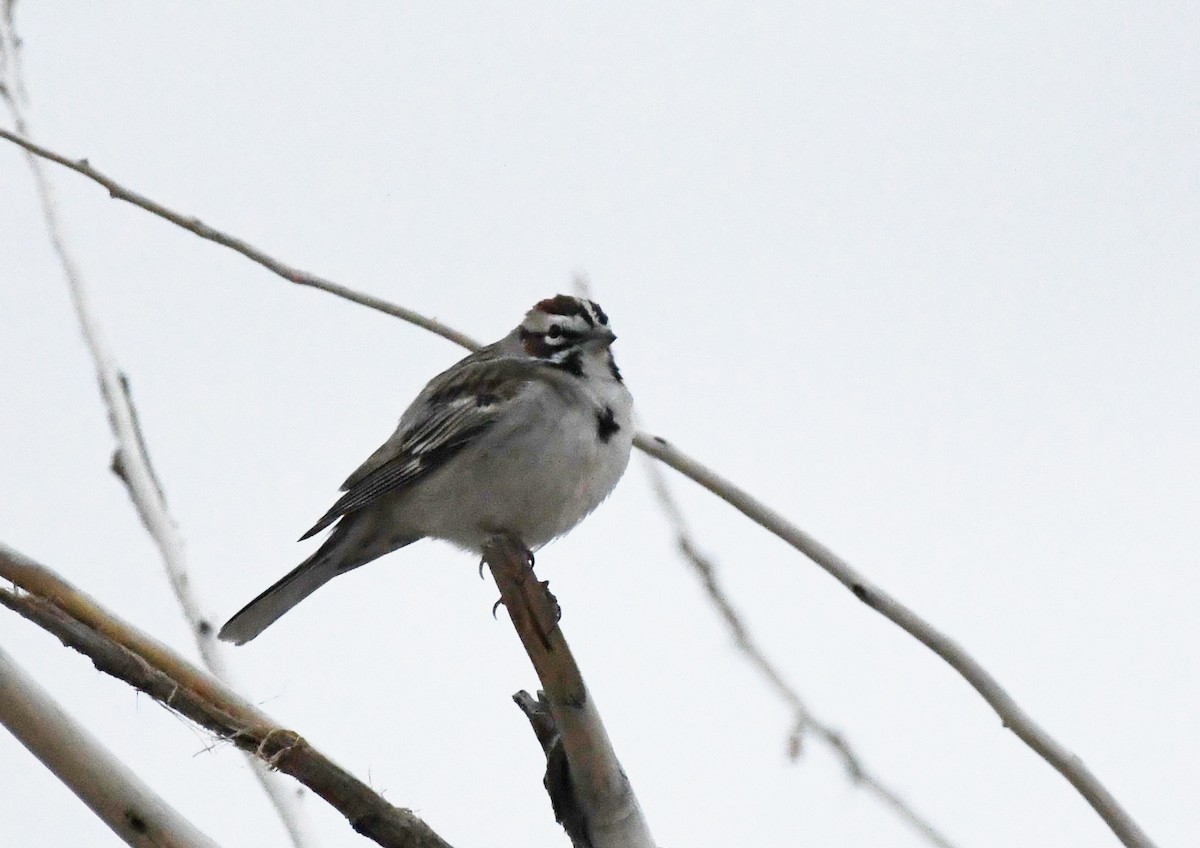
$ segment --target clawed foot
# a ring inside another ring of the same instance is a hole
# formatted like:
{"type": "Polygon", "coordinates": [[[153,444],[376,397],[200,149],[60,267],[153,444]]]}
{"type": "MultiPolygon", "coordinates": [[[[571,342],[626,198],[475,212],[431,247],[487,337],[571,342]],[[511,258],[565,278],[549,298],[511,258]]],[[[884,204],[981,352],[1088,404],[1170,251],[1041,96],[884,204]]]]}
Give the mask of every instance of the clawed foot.
{"type": "MultiPolygon", "coordinates": [[[[554,619],[556,625],[562,618],[562,608],[558,603],[556,597],[549,590],[549,580],[540,582],[540,584],[545,591],[547,598],[554,604],[554,619]]],[[[491,612],[494,619],[497,619],[497,612],[500,607],[504,605],[504,601],[502,597],[493,604],[491,612]]]]}
{"type": "MultiPolygon", "coordinates": [[[[535,558],[531,550],[516,535],[504,533],[491,538],[484,545],[485,556],[480,561],[478,572],[481,580],[484,576],[484,567],[489,565],[488,558],[489,552],[508,558],[509,567],[504,569],[520,585],[526,580],[528,575],[533,573],[535,558]],[[525,562],[528,572],[518,570],[510,571],[512,561],[518,553],[525,562]],[[502,550],[507,546],[507,551],[502,550]]],[[[492,615],[495,620],[499,608],[505,603],[502,596],[492,605],[492,615]]],[[[562,614],[555,600],[555,623],[562,614]]],[[[540,584],[544,589],[549,584],[544,582],[540,584]]]]}
{"type": "MultiPolygon", "coordinates": [[[[535,558],[533,552],[529,549],[518,539],[511,537],[523,551],[528,567],[533,570],[535,563],[535,558]]],[[[481,558],[478,568],[478,572],[480,579],[484,579],[484,569],[487,564],[486,558],[481,558]]]]}

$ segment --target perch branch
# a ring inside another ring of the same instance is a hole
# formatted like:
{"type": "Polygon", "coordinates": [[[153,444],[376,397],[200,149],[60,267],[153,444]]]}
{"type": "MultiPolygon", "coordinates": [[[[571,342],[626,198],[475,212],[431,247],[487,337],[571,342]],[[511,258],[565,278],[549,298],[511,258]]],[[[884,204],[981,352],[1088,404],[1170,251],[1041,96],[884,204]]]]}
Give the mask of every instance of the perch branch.
{"type": "MultiPolygon", "coordinates": [[[[868,580],[828,548],[740,488],[660,438],[640,431],[633,440],[635,446],[696,482],[805,555],[845,585],[869,607],[892,621],[942,658],[983,696],[1009,729],[1069,781],[1128,848],[1153,848],[1153,843],[1093,773],[1081,761],[1040,727],[978,662],[944,634],[868,580]]],[[[113,197],[129,201],[204,238],[229,246],[293,282],[305,282],[292,278],[300,273],[241,241],[143,198],[95,171],[85,160],[71,160],[1,128],[0,136],[35,154],[68,167],[107,187],[113,197]]],[[[418,325],[474,351],[478,344],[462,334],[403,307],[321,280],[322,284],[306,283],[418,325]]]]}
{"type": "Polygon", "coordinates": [[[0,722],[40,761],[81,800],[123,841],[134,848],[217,848],[217,844],[184,818],[135,775],[93,736],[66,713],[42,687],[20,668],[8,654],[0,648],[0,722]]]}
{"type": "MultiPolygon", "coordinates": [[[[600,717],[558,623],[559,607],[545,585],[537,580],[523,544],[503,534],[488,541],[482,557],[491,570],[504,605],[539,678],[545,694],[543,699],[558,736],[567,768],[557,776],[567,783],[577,819],[573,827],[565,817],[552,789],[555,811],[574,842],[598,848],[654,848],[654,843],[635,796],[615,754],[600,717]]],[[[555,764],[552,757],[548,761],[548,790],[555,764]]],[[[545,730],[539,731],[540,741],[545,730]]]]}
{"type": "Polygon", "coordinates": [[[386,848],[449,848],[448,844],[410,810],[394,807],[365,784],[329,760],[295,732],[284,728],[220,681],[180,657],[174,651],[126,623],[47,568],[0,544],[0,578],[15,587],[0,589],[0,602],[57,637],[66,645],[89,657],[99,670],[124,681],[222,739],[299,781],[344,815],[356,831],[386,848]]]}

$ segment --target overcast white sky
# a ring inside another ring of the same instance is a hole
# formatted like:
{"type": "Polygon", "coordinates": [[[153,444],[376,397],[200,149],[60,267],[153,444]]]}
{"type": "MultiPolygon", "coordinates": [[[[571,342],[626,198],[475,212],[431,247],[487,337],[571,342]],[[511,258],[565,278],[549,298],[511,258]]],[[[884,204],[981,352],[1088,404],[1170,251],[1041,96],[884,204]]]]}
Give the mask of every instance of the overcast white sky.
{"type": "MultiPolygon", "coordinates": [[[[774,505],[968,647],[1045,726],[1085,760],[1161,846],[1198,844],[1200,507],[1200,8],[1194,3],[497,4],[23,3],[17,5],[37,137],[158,199],[239,234],[290,262],[437,316],[486,341],[504,334],[530,305],[585,271],[620,336],[615,349],[646,423],[774,505]]],[[[294,288],[238,257],[113,200],[77,175],[54,171],[72,242],[134,393],[203,597],[222,620],[308,553],[293,541],[333,501],[338,483],[382,440],[425,380],[461,356],[447,341],[324,294],[294,288]]],[[[924,846],[922,840],[846,781],[835,760],[814,742],[797,765],[785,761],[788,714],[741,659],[672,544],[636,461],[609,504],[538,558],[564,608],[564,626],[661,845],[924,846]]],[[[537,684],[506,619],[488,615],[495,591],[465,554],[424,542],[331,584],[232,659],[263,707],[400,804],[413,807],[455,846],[564,845],[540,785],[541,753],[508,695],[537,684]]],[[[797,554],[691,483],[673,482],[751,629],[820,716],[844,730],[870,766],[963,847],[1116,845],[1116,840],[1061,777],[1017,741],[955,673],[797,554]]],[[[112,438],[21,155],[0,146],[0,534],[154,634],[193,654],[155,553],[108,466],[112,438]]],[[[25,622],[0,610],[0,642],[147,780],[224,846],[285,844],[241,757],[109,678],[25,622]]],[[[118,842],[8,735],[0,733],[0,815],[7,845],[107,845],[118,842]]],[[[364,844],[317,798],[305,805],[325,846],[364,844]]]]}

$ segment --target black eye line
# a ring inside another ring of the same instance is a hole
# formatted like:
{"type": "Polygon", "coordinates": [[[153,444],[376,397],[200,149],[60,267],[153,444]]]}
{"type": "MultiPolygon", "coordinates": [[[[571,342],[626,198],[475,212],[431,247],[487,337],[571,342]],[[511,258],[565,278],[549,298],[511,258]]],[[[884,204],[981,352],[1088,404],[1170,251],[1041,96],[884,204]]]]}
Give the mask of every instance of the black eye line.
{"type": "Polygon", "coordinates": [[[560,340],[563,342],[570,342],[579,340],[584,336],[582,331],[555,324],[548,329],[545,335],[548,340],[553,340],[556,344],[560,340]]]}

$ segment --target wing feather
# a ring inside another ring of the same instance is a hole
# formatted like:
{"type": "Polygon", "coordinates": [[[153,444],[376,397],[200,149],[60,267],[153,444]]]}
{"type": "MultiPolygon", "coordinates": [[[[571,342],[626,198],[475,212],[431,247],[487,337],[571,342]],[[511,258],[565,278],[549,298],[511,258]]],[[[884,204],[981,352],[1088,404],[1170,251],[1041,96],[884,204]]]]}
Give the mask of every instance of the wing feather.
{"type": "Polygon", "coordinates": [[[532,360],[481,357],[473,362],[474,354],[432,380],[404,414],[395,433],[351,475],[343,486],[344,494],[301,539],[305,539],[321,531],[343,516],[372,504],[382,497],[407,487],[443,465],[454,455],[477,439],[501,418],[529,381],[543,377],[545,366],[532,360]]]}

